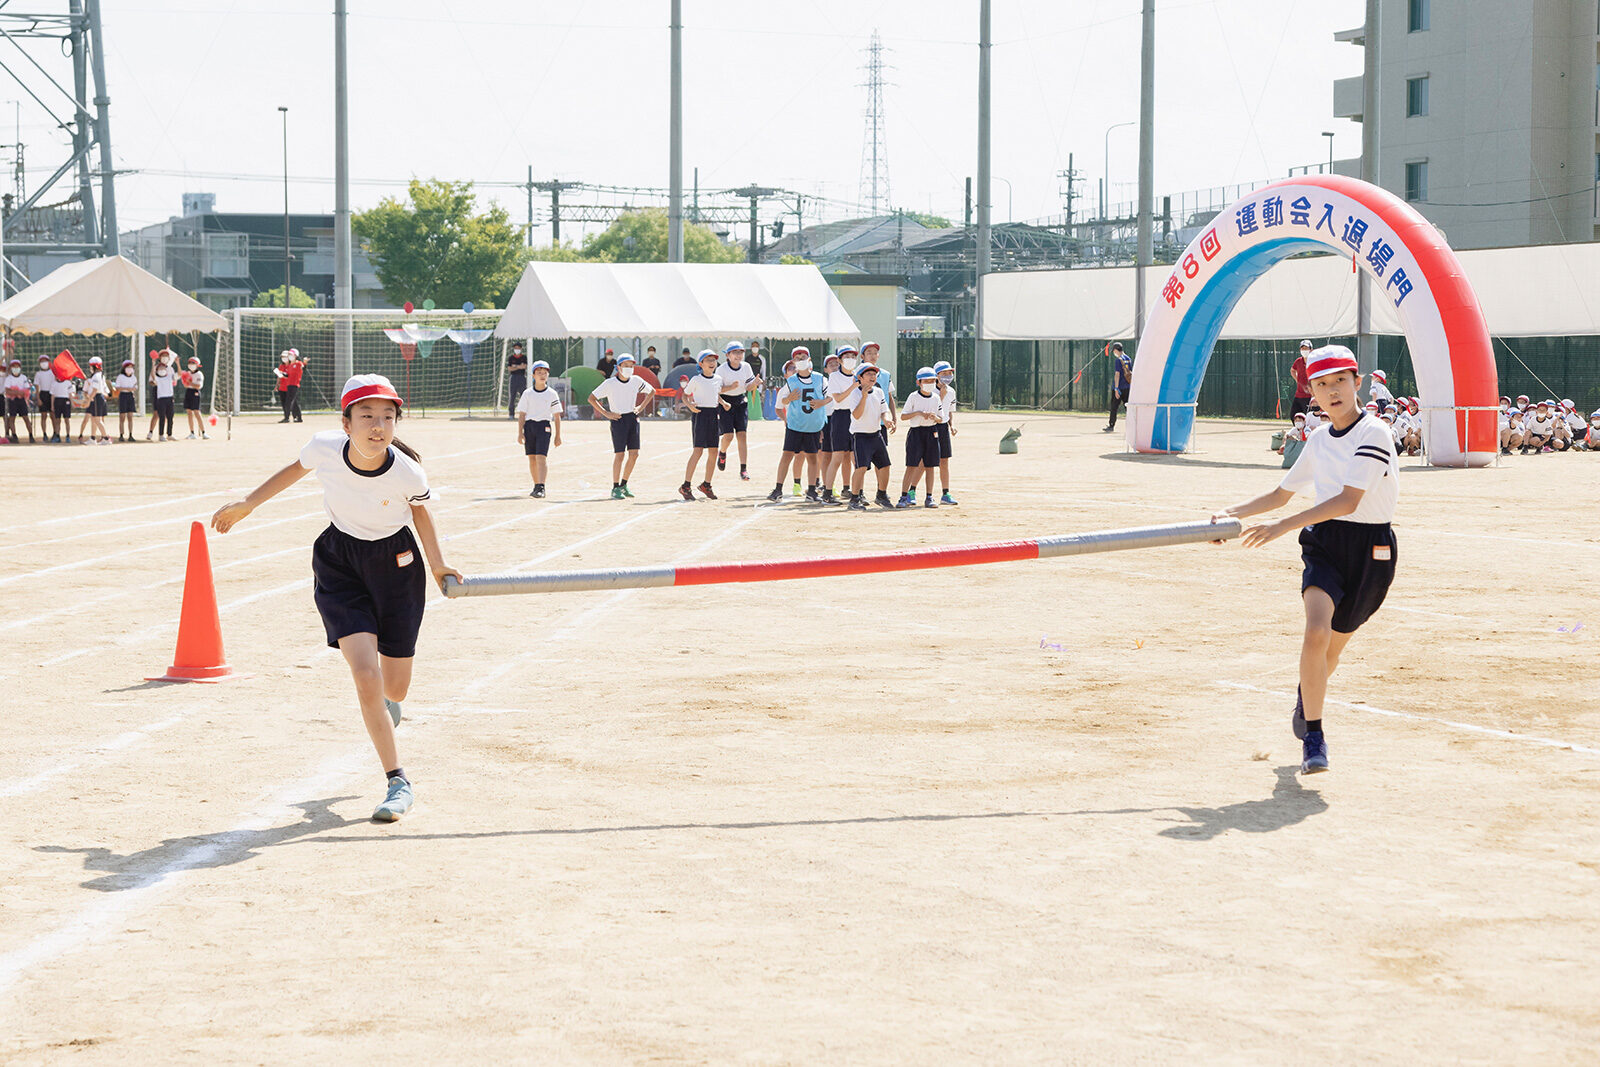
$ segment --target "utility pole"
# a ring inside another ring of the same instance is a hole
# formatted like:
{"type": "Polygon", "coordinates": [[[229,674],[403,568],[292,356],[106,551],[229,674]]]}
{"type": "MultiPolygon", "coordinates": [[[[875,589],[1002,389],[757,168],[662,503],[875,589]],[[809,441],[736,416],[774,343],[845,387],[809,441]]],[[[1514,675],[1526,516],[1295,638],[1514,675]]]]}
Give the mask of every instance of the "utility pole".
{"type": "MultiPolygon", "coordinates": [[[[1381,185],[1379,164],[1381,95],[1379,89],[1381,0],[1366,0],[1366,18],[1364,34],[1364,57],[1361,176],[1363,181],[1376,185],[1381,185]]],[[[1358,363],[1362,374],[1370,373],[1377,361],[1377,340],[1371,329],[1373,292],[1367,275],[1357,272],[1357,330],[1358,363]]]]}
{"type": "MultiPolygon", "coordinates": [[[[335,126],[334,305],[336,309],[353,309],[353,244],[349,186],[348,115],[347,0],[335,0],[334,9],[335,48],[334,87],[335,126]]],[[[353,320],[346,316],[338,319],[335,337],[334,368],[336,381],[343,381],[353,374],[353,320]]]]}
{"type": "Polygon", "coordinates": [[[990,0],[980,0],[978,100],[977,220],[974,324],[975,354],[975,407],[986,411],[991,405],[992,352],[990,343],[983,338],[983,307],[982,280],[990,265],[990,73],[991,64],[990,0]]]}
{"type": "Polygon", "coordinates": [[[284,199],[283,224],[284,232],[283,262],[284,268],[283,297],[283,307],[287,309],[290,305],[290,228],[287,129],[287,106],[278,106],[282,117],[283,137],[283,177],[284,199]]]}
{"type": "Polygon", "coordinates": [[[102,211],[103,215],[102,236],[103,253],[107,256],[117,256],[120,250],[114,192],[114,176],[109,129],[109,97],[106,87],[103,38],[100,10],[100,0],[85,0],[89,23],[92,73],[95,85],[96,125],[101,161],[102,211]]]}
{"type": "Polygon", "coordinates": [[[1074,167],[1074,154],[1069,152],[1069,163],[1067,169],[1058,173],[1058,177],[1062,179],[1064,184],[1065,213],[1066,217],[1066,233],[1071,235],[1074,218],[1075,185],[1078,177],[1074,167]]]}
{"type": "Polygon", "coordinates": [[[973,179],[969,176],[965,180],[964,219],[964,228],[970,228],[973,221],[973,179]]]}
{"type": "Polygon", "coordinates": [[[759,261],[758,201],[762,198],[775,195],[783,191],[777,189],[752,185],[728,191],[734,195],[749,198],[749,225],[750,229],[749,246],[747,253],[747,262],[754,263],[759,261]]]}
{"type": "Polygon", "coordinates": [[[533,247],[534,210],[534,196],[535,186],[533,178],[533,168],[529,163],[527,179],[525,186],[527,202],[527,219],[525,241],[527,247],[533,247]]]}
{"type": "Polygon", "coordinates": [[[1135,327],[1136,340],[1142,339],[1146,310],[1145,268],[1149,266],[1153,257],[1153,215],[1154,53],[1155,38],[1154,19],[1154,0],[1143,0],[1138,185],[1139,196],[1135,272],[1136,304],[1135,327]]]}
{"type": "MultiPolygon", "coordinates": [[[[80,204],[83,211],[85,244],[99,243],[94,206],[94,198],[88,149],[92,136],[88,126],[88,112],[76,108],[71,126],[73,149],[78,161],[78,184],[80,204]]],[[[73,49],[73,70],[76,101],[87,100],[88,57],[83,50],[73,49]]],[[[74,17],[83,16],[83,0],[73,0],[69,7],[74,17]]],[[[18,176],[23,173],[22,150],[19,118],[18,141],[18,176]]]]}
{"type": "Polygon", "coordinates": [[[670,47],[669,213],[668,262],[679,263],[684,261],[683,205],[682,102],[682,23],[681,0],[671,0],[670,47]]]}
{"type": "Polygon", "coordinates": [[[567,181],[554,180],[533,183],[533,187],[541,191],[551,193],[552,246],[559,245],[560,203],[560,194],[562,190],[581,187],[582,183],[567,181]]]}

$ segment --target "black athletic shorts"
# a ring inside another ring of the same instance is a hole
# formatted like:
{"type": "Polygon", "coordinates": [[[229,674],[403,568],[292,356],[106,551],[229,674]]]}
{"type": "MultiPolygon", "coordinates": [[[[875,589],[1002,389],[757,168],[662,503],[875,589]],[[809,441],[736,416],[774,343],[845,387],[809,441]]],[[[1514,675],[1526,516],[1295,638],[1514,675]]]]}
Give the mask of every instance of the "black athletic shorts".
{"type": "Polygon", "coordinates": [[[186,388],[184,392],[183,407],[184,411],[199,411],[201,408],[201,403],[200,390],[192,388],[186,388]]]}
{"type": "Polygon", "coordinates": [[[940,460],[949,459],[953,451],[953,443],[950,425],[946,422],[937,424],[934,428],[936,432],[938,443],[938,456],[940,460]]]}
{"type": "Polygon", "coordinates": [[[1294,414],[1299,413],[1308,413],[1311,401],[1311,397],[1297,397],[1292,400],[1290,412],[1291,421],[1294,414]]]}
{"type": "Polygon", "coordinates": [[[38,393],[35,398],[36,405],[38,413],[42,415],[47,415],[53,410],[53,397],[48,393],[38,393]]]}
{"type": "Polygon", "coordinates": [[[614,453],[640,449],[640,428],[637,414],[630,412],[621,415],[610,423],[610,430],[614,453]]]}
{"type": "Polygon", "coordinates": [[[353,537],[330,525],[317,539],[313,547],[314,600],[323,621],[328,645],[336,648],[340,638],[361,633],[375,633],[380,654],[395,658],[412,658],[424,610],[429,575],[426,561],[408,526],[381,540],[369,541],[353,537]]]}
{"type": "Polygon", "coordinates": [[[524,440],[525,454],[529,456],[548,456],[553,433],[553,423],[548,420],[524,420],[524,440]]]}
{"type": "Polygon", "coordinates": [[[720,430],[722,434],[747,432],[748,422],[748,394],[736,398],[726,396],[722,398],[731,406],[726,410],[718,409],[720,430]]]}
{"type": "Polygon", "coordinates": [[[29,414],[29,406],[27,398],[23,397],[11,397],[6,399],[6,411],[9,416],[25,416],[29,414]]]}
{"type": "Polygon", "coordinates": [[[704,408],[692,414],[692,448],[718,448],[720,436],[720,407],[704,408]]]}
{"type": "Polygon", "coordinates": [[[107,401],[105,396],[97,394],[90,402],[88,409],[90,416],[105,418],[108,408],[107,401]]]}
{"type": "Polygon", "coordinates": [[[72,399],[68,396],[53,396],[53,411],[56,416],[65,417],[70,416],[72,409],[72,399]]]}
{"type": "Polygon", "coordinates": [[[824,451],[833,452],[853,452],[853,433],[850,429],[850,411],[841,409],[830,413],[827,426],[824,431],[824,451]]]}
{"type": "Polygon", "coordinates": [[[118,410],[119,414],[132,414],[136,413],[136,397],[131,393],[124,393],[118,396],[118,410]]]}
{"type": "Polygon", "coordinates": [[[874,467],[880,469],[889,467],[891,463],[885,441],[881,433],[855,433],[853,439],[854,467],[859,468],[874,467]]]}
{"type": "Polygon", "coordinates": [[[823,431],[803,431],[786,427],[783,447],[782,451],[790,453],[816,454],[821,447],[823,431]]]}
{"type": "Polygon", "coordinates": [[[1304,528],[1299,535],[1303,562],[1302,592],[1314,586],[1326,592],[1336,605],[1331,628],[1340,633],[1352,633],[1367,621],[1382,605],[1393,579],[1398,555],[1396,538],[1389,523],[1375,524],[1330,520],[1304,528]]]}
{"type": "Polygon", "coordinates": [[[936,426],[915,426],[907,429],[905,438],[906,468],[938,467],[940,458],[939,439],[936,426]]]}

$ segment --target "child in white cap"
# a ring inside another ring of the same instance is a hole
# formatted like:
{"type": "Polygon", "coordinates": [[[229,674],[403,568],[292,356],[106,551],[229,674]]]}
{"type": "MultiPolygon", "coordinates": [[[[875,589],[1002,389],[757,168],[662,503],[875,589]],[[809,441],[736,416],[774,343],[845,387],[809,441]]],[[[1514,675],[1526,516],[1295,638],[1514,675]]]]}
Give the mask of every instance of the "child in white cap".
{"type": "Polygon", "coordinates": [[[436,583],[462,575],[445,562],[429,506],[430,486],[417,454],[394,435],[403,402],[388,379],[377,374],[350,377],[341,393],[342,429],[314,434],[295,460],[274,474],[243,500],[223,505],[212,517],[212,527],[224,534],[265,502],[314,471],[322,485],[324,506],[331,522],[314,543],[312,561],[316,603],[329,645],[342,651],[353,677],[364,723],[386,774],[386,796],[372,816],[383,823],[398,820],[414,803],[413,787],[399,762],[394,730],[402,718],[401,702],[407,696],[428,584],[418,544],[436,583]]]}
{"type": "Polygon", "coordinates": [[[634,374],[635,360],[630,353],[624,352],[614,363],[611,375],[592,391],[590,398],[591,406],[598,416],[609,420],[613,451],[613,476],[612,499],[624,499],[633,497],[627,481],[637,461],[641,442],[639,415],[651,405],[655,388],[634,374]]]}
{"type": "Polygon", "coordinates": [[[883,392],[875,385],[879,369],[871,363],[862,363],[855,369],[856,387],[840,402],[850,410],[854,468],[851,481],[851,498],[849,506],[852,510],[867,510],[864,494],[864,483],[867,470],[871,468],[876,471],[877,487],[875,501],[880,507],[891,509],[895,506],[886,493],[890,479],[890,461],[883,431],[888,424],[889,404],[883,392]]]}
{"type": "Polygon", "coordinates": [[[108,410],[107,397],[109,390],[103,371],[103,359],[95,355],[88,362],[88,376],[84,383],[81,403],[83,410],[79,425],[79,444],[92,440],[99,444],[110,444],[110,438],[104,420],[108,410]],[[89,439],[84,438],[86,429],[90,435],[89,439]]]}
{"type": "Polygon", "coordinates": [[[1582,450],[1590,452],[1600,451],[1600,408],[1591,413],[1585,434],[1579,446],[1582,450]]]}
{"type": "Polygon", "coordinates": [[[753,394],[759,400],[761,381],[751,364],[745,360],[745,347],[741,341],[731,341],[724,348],[724,363],[716,370],[721,386],[721,404],[718,417],[720,434],[717,457],[717,471],[725,470],[727,452],[736,439],[739,459],[741,480],[749,481],[747,461],[748,402],[753,394]]]}
{"type": "Polygon", "coordinates": [[[1275,490],[1217,513],[1216,518],[1244,518],[1281,508],[1298,493],[1314,497],[1313,506],[1274,523],[1247,527],[1241,542],[1246,547],[1259,547],[1298,529],[1303,565],[1301,590],[1306,622],[1300,658],[1299,696],[1292,717],[1293,732],[1303,740],[1302,773],[1328,771],[1328,756],[1322,722],[1328,681],[1353,633],[1381,607],[1394,576],[1398,546],[1391,526],[1397,504],[1399,469],[1389,430],[1357,405],[1360,376],[1355,355],[1340,345],[1315,350],[1306,368],[1315,401],[1331,418],[1330,424],[1312,431],[1298,460],[1275,490]]]}
{"type": "Polygon", "coordinates": [[[1556,420],[1547,401],[1540,401],[1524,419],[1524,439],[1520,451],[1522,455],[1531,452],[1553,452],[1552,443],[1556,429],[1556,420]]]}
{"type": "Polygon", "coordinates": [[[698,487],[704,497],[715,500],[716,496],[711,484],[714,466],[718,466],[717,455],[721,425],[720,417],[731,405],[722,392],[722,380],[718,373],[718,355],[713,349],[705,349],[698,354],[699,373],[686,376],[680,384],[685,405],[691,414],[691,448],[685,471],[685,479],[679,489],[680,496],[687,501],[695,500],[692,482],[695,470],[703,454],[705,458],[704,478],[698,487]]]}
{"type": "Polygon", "coordinates": [[[841,484],[840,495],[849,497],[854,444],[850,426],[850,411],[843,401],[855,391],[855,372],[858,362],[858,353],[853,345],[843,344],[827,357],[824,362],[829,414],[828,421],[823,431],[822,488],[820,496],[825,505],[845,502],[840,496],[836,496],[833,488],[836,477],[841,484]]]}
{"type": "Polygon", "coordinates": [[[201,397],[205,381],[201,358],[197,356],[190,356],[181,378],[184,388],[183,403],[188,429],[187,439],[208,439],[201,409],[201,397]]]}
{"type": "Polygon", "coordinates": [[[545,498],[549,448],[562,445],[561,434],[562,405],[558,392],[548,386],[549,366],[548,361],[538,360],[532,364],[533,387],[523,390],[514,407],[518,443],[524,446],[533,485],[529,495],[535,498],[545,498]]]}
{"type": "Polygon", "coordinates": [[[940,452],[939,472],[942,493],[939,503],[946,506],[956,506],[958,501],[951,495],[950,463],[953,452],[953,437],[957,432],[955,421],[957,405],[957,396],[954,384],[955,372],[953,365],[946,361],[940,361],[933,366],[937,377],[937,393],[940,398],[943,418],[937,429],[940,452]]]}
{"type": "Polygon", "coordinates": [[[925,508],[936,508],[938,504],[934,497],[934,478],[939,466],[940,451],[938,429],[943,422],[943,405],[937,394],[937,375],[933,367],[921,367],[916,374],[916,388],[908,394],[900,414],[908,427],[905,442],[906,456],[901,495],[896,507],[901,508],[913,507],[915,502],[911,490],[919,477],[925,482],[925,508]]]}
{"type": "Polygon", "coordinates": [[[1387,379],[1386,372],[1380,369],[1372,371],[1369,389],[1369,396],[1371,400],[1378,403],[1380,411],[1395,400],[1387,385],[1387,379]]]}

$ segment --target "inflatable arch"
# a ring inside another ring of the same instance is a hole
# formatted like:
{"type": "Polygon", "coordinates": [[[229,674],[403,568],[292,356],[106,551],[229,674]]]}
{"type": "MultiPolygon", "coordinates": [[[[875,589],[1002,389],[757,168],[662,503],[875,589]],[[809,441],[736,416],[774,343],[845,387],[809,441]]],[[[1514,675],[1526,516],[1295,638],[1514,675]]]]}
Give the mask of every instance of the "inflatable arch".
{"type": "Polygon", "coordinates": [[[1245,196],[1225,210],[1185,250],[1153,302],[1138,349],[1130,393],[1127,440],[1135,450],[1148,453],[1184,452],[1192,437],[1196,399],[1213,346],[1232,309],[1247,288],[1278,261],[1303,252],[1333,250],[1347,257],[1372,278],[1374,299],[1390,300],[1407,338],[1416,374],[1431,463],[1438,466],[1483,466],[1493,463],[1498,450],[1498,383],[1491,343],[1482,311],[1458,261],[1437,230],[1405,202],[1379,187],[1343,176],[1315,175],[1275,182],[1245,196]]]}

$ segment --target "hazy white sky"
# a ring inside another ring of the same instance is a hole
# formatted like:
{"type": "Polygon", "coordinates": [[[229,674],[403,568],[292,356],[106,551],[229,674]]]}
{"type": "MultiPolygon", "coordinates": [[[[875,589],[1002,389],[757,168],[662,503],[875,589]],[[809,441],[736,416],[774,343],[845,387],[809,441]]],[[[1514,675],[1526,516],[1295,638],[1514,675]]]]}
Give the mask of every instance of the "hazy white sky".
{"type": "MultiPolygon", "coordinates": [[[[352,198],[358,210],[399,191],[409,176],[473,179],[523,221],[525,173],[612,185],[663,187],[667,182],[668,1],[350,0],[352,198]]],[[[961,217],[964,178],[975,171],[977,0],[684,0],[686,185],[697,166],[702,190],[760,183],[830,197],[829,216],[842,216],[858,197],[866,99],[863,50],[876,27],[890,51],[886,103],[889,164],[895,205],[961,217]]],[[[332,1],[325,0],[105,0],[112,135],[117,167],[121,229],[177,214],[183,191],[214,191],[220,210],[275,211],[282,209],[280,105],[288,105],[291,206],[296,211],[332,210],[332,1]]],[[[1331,36],[1362,21],[1361,0],[1157,0],[1157,194],[1272,177],[1327,157],[1324,130],[1335,132],[1339,158],[1358,154],[1359,126],[1331,117],[1332,79],[1360,73],[1361,52],[1331,36]]],[[[993,0],[993,168],[995,219],[1030,218],[1062,211],[1060,172],[1071,153],[1086,178],[1079,195],[1094,197],[1108,125],[1138,118],[1139,0],[993,0]]],[[[40,112],[23,110],[31,187],[59,162],[62,139],[40,112]]],[[[1136,132],[1131,126],[1111,133],[1109,166],[1114,199],[1131,199],[1136,173],[1136,132]]],[[[45,49],[35,54],[68,85],[70,63],[45,49]]]]}

